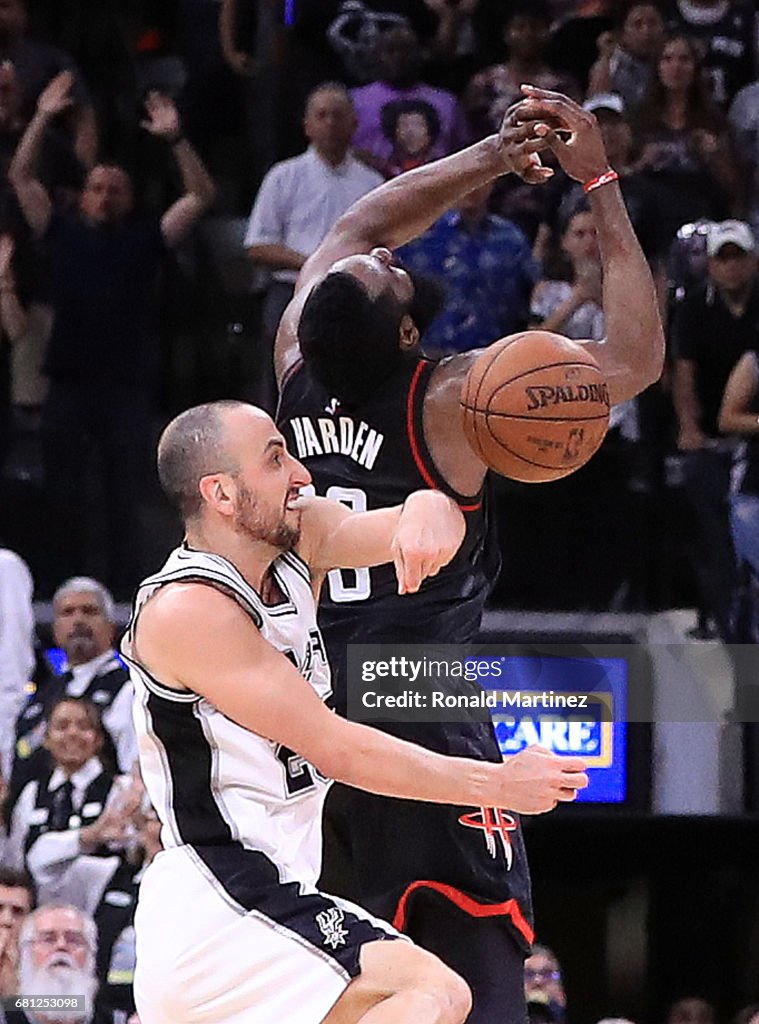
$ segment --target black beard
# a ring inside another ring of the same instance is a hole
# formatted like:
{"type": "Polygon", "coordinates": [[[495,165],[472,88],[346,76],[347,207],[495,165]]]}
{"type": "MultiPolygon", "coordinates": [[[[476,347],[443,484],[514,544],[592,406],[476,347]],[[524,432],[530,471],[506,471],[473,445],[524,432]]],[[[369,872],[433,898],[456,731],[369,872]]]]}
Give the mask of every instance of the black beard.
{"type": "Polygon", "coordinates": [[[442,311],[445,305],[446,294],[444,286],[433,276],[414,272],[405,268],[414,286],[414,294],[407,311],[420,333],[422,344],[424,340],[423,335],[430,325],[442,311]]]}

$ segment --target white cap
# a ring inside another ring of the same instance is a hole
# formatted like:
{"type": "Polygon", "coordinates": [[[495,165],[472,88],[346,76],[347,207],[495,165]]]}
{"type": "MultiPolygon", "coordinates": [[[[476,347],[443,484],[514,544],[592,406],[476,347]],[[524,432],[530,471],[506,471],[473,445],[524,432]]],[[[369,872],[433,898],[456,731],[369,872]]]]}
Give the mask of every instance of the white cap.
{"type": "Polygon", "coordinates": [[[583,109],[588,112],[595,112],[602,109],[609,110],[621,116],[625,115],[625,105],[622,96],[616,93],[599,93],[588,98],[583,105],[583,109]]]}
{"type": "Polygon", "coordinates": [[[748,224],[742,221],[732,219],[716,223],[711,227],[707,236],[707,253],[709,257],[715,256],[724,245],[733,244],[747,253],[754,252],[756,248],[756,241],[748,224]]]}

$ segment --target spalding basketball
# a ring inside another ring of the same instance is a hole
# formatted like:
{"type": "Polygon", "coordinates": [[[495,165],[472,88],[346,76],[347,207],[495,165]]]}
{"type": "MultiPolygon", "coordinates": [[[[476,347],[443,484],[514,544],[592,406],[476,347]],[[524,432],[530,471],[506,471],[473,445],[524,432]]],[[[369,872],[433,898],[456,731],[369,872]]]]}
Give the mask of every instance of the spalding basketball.
{"type": "Polygon", "coordinates": [[[608,386],[595,359],[584,347],[562,336],[545,331],[533,330],[509,336],[488,347],[470,368],[461,396],[465,432],[470,445],[487,466],[500,474],[522,482],[547,482],[566,476],[585,464],[600,446],[608,429],[610,408],[608,386]]]}

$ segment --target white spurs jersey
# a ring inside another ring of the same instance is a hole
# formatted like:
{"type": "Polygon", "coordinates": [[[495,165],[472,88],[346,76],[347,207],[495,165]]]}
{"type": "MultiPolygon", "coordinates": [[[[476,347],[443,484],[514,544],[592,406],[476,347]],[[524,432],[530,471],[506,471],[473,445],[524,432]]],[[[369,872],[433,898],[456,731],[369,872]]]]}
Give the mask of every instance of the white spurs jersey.
{"type": "Polygon", "coordinates": [[[133,657],[131,638],[142,606],[160,588],[172,582],[198,580],[214,585],[235,599],[254,621],[264,638],[291,660],[323,701],[331,695],[330,672],[321,635],[316,623],[316,609],[307,566],[295,553],[283,553],[270,568],[286,600],[268,606],[229,561],[217,555],[181,547],[172,552],[161,571],[145,580],[137,591],[131,623],[122,647],[129,664],[135,689],[134,714],[143,780],[162,826],[162,841],[165,848],[187,845],[198,848],[234,845],[262,853],[277,870],[280,882],[298,881],[309,886],[315,884],[321,868],[321,821],[323,801],[330,783],[299,755],[242,727],[220,712],[209,700],[192,692],[167,688],[133,657]]]}

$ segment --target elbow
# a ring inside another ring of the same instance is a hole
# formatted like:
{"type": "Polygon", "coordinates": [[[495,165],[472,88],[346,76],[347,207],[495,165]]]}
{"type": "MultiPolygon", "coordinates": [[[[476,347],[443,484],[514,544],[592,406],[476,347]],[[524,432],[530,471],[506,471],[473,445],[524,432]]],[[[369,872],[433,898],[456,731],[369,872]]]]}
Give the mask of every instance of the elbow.
{"type": "Polygon", "coordinates": [[[725,434],[737,433],[738,427],[735,422],[731,411],[724,408],[720,410],[718,417],[717,424],[720,433],[725,434]]]}
{"type": "Polygon", "coordinates": [[[7,174],[7,178],[12,187],[16,190],[28,180],[28,176],[24,173],[20,167],[16,166],[12,163],[8,169],[7,174]]]}
{"type": "Polygon", "coordinates": [[[197,195],[197,199],[204,213],[209,208],[210,208],[216,199],[217,195],[217,186],[210,180],[197,195]]]}

